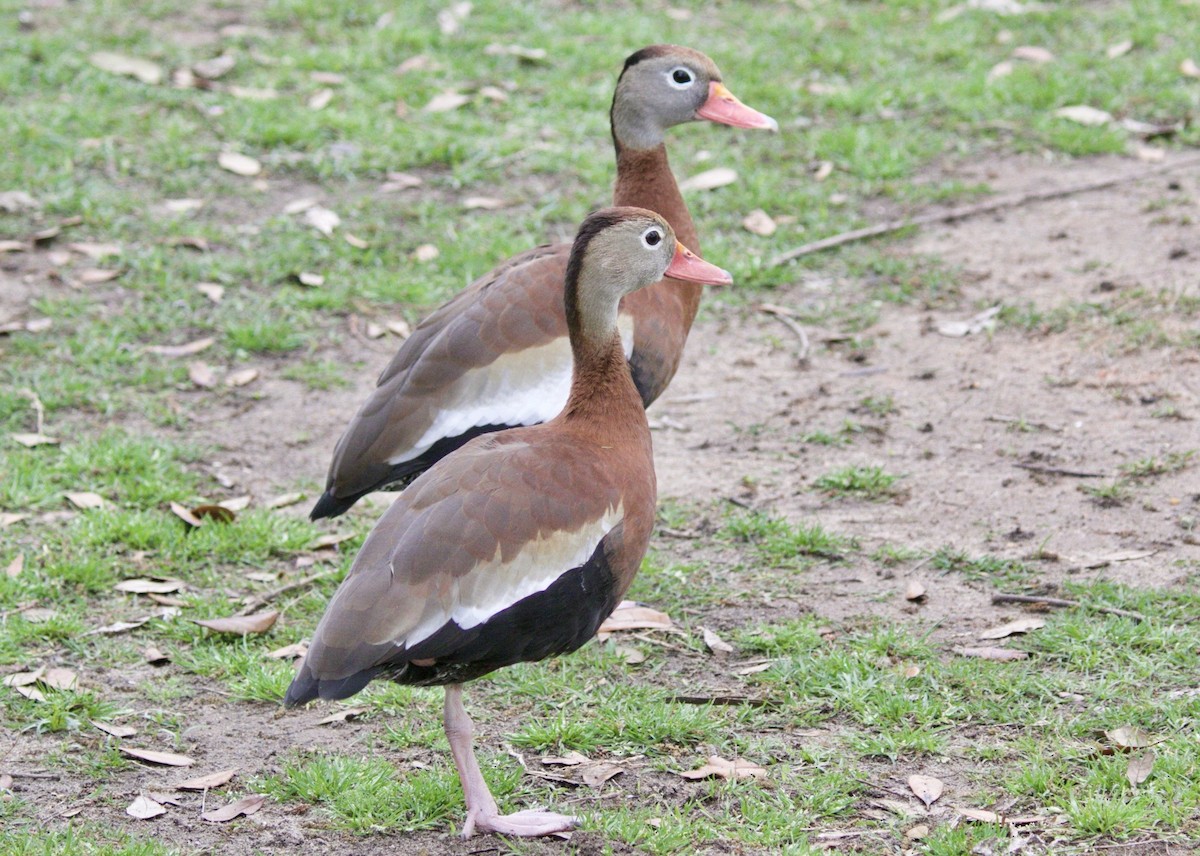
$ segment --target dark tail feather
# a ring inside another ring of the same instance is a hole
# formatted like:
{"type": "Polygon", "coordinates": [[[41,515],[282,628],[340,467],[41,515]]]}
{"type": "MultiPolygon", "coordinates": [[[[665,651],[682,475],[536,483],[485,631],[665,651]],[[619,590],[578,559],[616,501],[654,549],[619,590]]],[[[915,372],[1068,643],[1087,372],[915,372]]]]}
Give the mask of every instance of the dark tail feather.
{"type": "Polygon", "coordinates": [[[365,492],[346,498],[333,496],[327,489],[322,495],[314,506],[310,513],[310,519],[314,521],[322,518],[339,516],[349,510],[365,492]]]}
{"type": "Polygon", "coordinates": [[[380,668],[368,669],[343,679],[333,680],[324,680],[316,678],[303,664],[287,690],[284,700],[285,706],[292,708],[305,704],[318,698],[325,699],[341,699],[349,697],[361,691],[381,670],[380,668]]]}

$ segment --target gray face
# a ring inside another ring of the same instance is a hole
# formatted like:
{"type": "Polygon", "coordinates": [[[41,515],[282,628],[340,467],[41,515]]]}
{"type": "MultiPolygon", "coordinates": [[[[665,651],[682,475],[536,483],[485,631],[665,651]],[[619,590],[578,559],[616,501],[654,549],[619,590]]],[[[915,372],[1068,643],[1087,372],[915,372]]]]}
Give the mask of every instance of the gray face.
{"type": "Polygon", "coordinates": [[[721,77],[712,62],[702,55],[682,50],[645,59],[627,69],[619,83],[613,103],[613,128],[618,140],[624,145],[636,148],[652,148],[662,143],[664,131],[670,127],[695,120],[697,111],[708,99],[710,82],[721,77]]]}
{"type": "Polygon", "coordinates": [[[625,295],[661,280],[675,253],[676,239],[670,226],[661,217],[639,216],[623,220],[607,228],[596,236],[589,245],[581,277],[580,290],[603,296],[605,300],[615,302],[625,295]]]}

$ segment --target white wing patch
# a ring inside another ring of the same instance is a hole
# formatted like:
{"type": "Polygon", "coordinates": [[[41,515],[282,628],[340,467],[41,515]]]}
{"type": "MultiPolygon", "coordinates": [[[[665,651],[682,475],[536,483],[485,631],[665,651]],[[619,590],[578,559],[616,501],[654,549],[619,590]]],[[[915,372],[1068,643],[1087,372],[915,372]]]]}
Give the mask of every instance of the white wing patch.
{"type": "Polygon", "coordinates": [[[505,609],[532,595],[545,590],[567,570],[580,566],[590,558],[603,538],[623,520],[623,507],[619,505],[575,531],[558,531],[525,544],[509,562],[501,563],[498,551],[491,561],[478,565],[452,587],[444,601],[452,605],[448,610],[427,610],[422,620],[404,639],[397,642],[411,648],[435,633],[450,620],[463,630],[478,626],[505,609]]]}
{"type": "MultiPolygon", "coordinates": [[[[416,443],[387,461],[394,465],[419,457],[441,439],[458,436],[475,427],[487,425],[525,426],[546,422],[558,415],[566,404],[571,387],[572,357],[568,338],[561,337],[542,346],[504,354],[487,366],[467,373],[456,382],[450,403],[433,413],[430,425],[416,443]]],[[[623,313],[618,318],[618,326],[627,360],[633,354],[633,317],[623,313]]]]}

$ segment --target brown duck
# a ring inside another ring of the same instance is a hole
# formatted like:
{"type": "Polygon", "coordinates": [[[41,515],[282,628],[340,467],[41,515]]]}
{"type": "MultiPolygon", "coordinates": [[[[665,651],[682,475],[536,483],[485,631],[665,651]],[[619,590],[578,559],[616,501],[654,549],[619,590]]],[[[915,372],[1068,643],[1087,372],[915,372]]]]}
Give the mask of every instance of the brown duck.
{"type": "MultiPolygon", "coordinates": [[[[421,323],[380,376],[376,390],[356,414],[336,446],[324,491],[311,513],[312,519],[340,515],[365,494],[394,483],[403,484],[472,437],[504,428],[545,422],[561,410],[571,386],[571,353],[562,306],[562,284],[571,245],[544,245],[513,258],[475,282],[421,323]]],[[[742,104],[724,87],[719,69],[707,56],[684,47],[657,44],[629,56],[616,86],[610,117],[617,164],[614,205],[643,207],[663,214],[685,246],[700,251],[695,228],[668,163],[664,142],[666,128],[700,119],[746,128],[778,128],[774,120],[742,104]]],[[[700,300],[700,286],[669,278],[622,300],[619,318],[624,350],[643,404],[647,406],[663,392],[675,373],[700,300]]]]}
{"type": "Polygon", "coordinates": [[[679,244],[667,220],[649,211],[629,207],[604,209],[585,220],[572,247],[566,272],[565,312],[574,367],[568,399],[562,411],[547,423],[477,437],[432,466],[406,489],[373,529],[314,632],[310,648],[284,699],[290,707],[315,699],[350,697],[376,676],[411,685],[446,685],[444,725],[467,801],[464,838],[476,832],[539,836],[571,828],[575,818],[543,811],[524,811],[501,817],[474,758],[470,720],[462,704],[462,683],[507,665],[568,653],[587,643],[627,590],[646,552],[654,517],[656,486],[649,429],[640,394],[631,375],[618,327],[619,300],[667,275],[686,282],[720,284],[731,282],[729,274],[703,261],[679,244]]]}

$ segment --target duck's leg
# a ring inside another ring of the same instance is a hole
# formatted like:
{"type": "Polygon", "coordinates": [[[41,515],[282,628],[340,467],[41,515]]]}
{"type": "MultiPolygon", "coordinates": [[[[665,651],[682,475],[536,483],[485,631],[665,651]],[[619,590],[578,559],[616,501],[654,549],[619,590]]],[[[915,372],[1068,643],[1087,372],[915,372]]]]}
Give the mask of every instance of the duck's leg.
{"type": "Polygon", "coordinates": [[[462,833],[462,838],[468,838],[476,832],[493,832],[499,834],[530,837],[547,835],[570,830],[578,824],[577,818],[544,811],[523,811],[505,816],[499,815],[497,805],[484,780],[473,751],[472,723],[463,705],[461,683],[445,686],[444,726],[465,796],[467,816],[462,833]]]}

